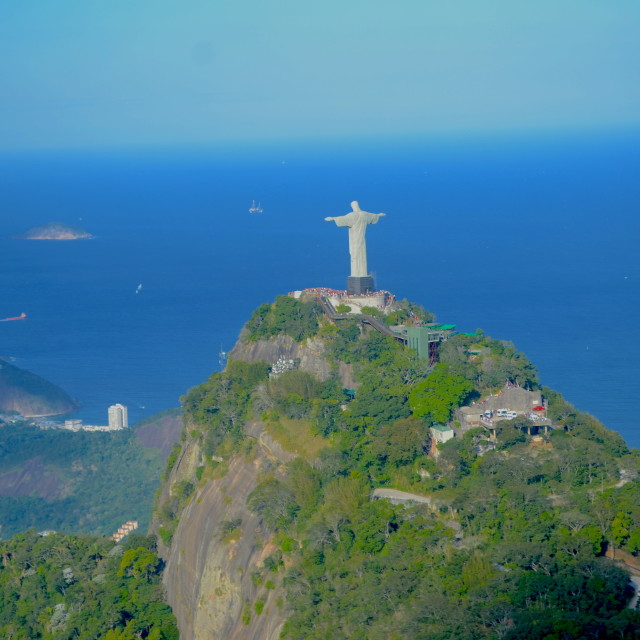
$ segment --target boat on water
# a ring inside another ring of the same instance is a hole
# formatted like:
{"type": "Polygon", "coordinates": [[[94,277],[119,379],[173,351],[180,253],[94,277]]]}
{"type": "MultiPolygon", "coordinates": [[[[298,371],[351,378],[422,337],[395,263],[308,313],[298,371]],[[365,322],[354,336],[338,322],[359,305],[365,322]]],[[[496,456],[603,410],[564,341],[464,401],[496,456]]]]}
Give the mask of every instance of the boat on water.
{"type": "Polygon", "coordinates": [[[142,284],[139,284],[136,289],[135,293],[138,294],[142,289],[142,284]]]}
{"type": "Polygon", "coordinates": [[[0,322],[5,322],[10,321],[21,320],[26,319],[27,315],[23,311],[20,316],[12,317],[5,318],[0,320],[0,322]]]}
{"type": "Polygon", "coordinates": [[[248,211],[251,213],[261,213],[264,211],[263,210],[259,202],[257,204],[255,200],[252,200],[252,204],[248,211]]]}

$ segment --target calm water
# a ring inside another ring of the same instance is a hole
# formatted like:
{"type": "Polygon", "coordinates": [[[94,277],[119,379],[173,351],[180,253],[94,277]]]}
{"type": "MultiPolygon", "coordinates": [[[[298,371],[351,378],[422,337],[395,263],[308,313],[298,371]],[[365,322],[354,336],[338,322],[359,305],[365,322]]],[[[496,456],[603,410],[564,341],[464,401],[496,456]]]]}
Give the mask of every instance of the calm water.
{"type": "Polygon", "coordinates": [[[219,349],[230,350],[251,309],[281,293],[310,286],[344,287],[349,263],[346,231],[323,221],[324,216],[345,214],[355,198],[365,210],[389,214],[367,235],[369,262],[381,287],[418,302],[463,330],[481,328],[494,337],[512,340],[539,368],[542,382],[561,391],[567,399],[622,433],[631,446],[640,447],[635,391],[640,375],[640,341],[636,338],[640,313],[638,137],[601,137],[588,139],[528,140],[476,140],[472,142],[381,143],[355,147],[277,148],[137,153],[11,155],[0,159],[0,318],[27,312],[27,321],[0,323],[0,354],[15,357],[15,363],[55,382],[84,404],[77,416],[88,422],[105,423],[107,406],[117,401],[129,406],[132,421],[179,403],[179,396],[217,369],[219,349]],[[94,240],[68,243],[19,241],[8,237],[31,226],[54,220],[81,226],[97,236],[94,240]],[[252,198],[262,201],[264,215],[247,213],[252,198]]]}

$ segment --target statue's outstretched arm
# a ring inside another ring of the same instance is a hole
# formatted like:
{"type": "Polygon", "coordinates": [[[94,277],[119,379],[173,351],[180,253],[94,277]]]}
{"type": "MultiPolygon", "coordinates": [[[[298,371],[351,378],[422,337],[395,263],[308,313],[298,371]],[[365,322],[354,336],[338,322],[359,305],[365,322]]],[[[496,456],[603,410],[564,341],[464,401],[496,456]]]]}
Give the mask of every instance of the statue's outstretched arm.
{"type": "Polygon", "coordinates": [[[376,214],[368,213],[367,223],[370,224],[377,224],[377,223],[381,217],[386,216],[386,214],[384,213],[378,213],[376,214]]]}
{"type": "Polygon", "coordinates": [[[324,221],[334,221],[337,226],[342,227],[347,226],[345,227],[350,227],[354,220],[348,214],[344,216],[334,217],[326,217],[324,221]]]}

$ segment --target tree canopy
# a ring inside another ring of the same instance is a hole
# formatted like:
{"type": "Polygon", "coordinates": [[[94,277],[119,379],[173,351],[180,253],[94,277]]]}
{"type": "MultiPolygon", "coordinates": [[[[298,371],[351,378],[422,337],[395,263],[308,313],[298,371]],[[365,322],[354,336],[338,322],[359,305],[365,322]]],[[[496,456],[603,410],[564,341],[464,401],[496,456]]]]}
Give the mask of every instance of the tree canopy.
{"type": "Polygon", "coordinates": [[[120,545],[106,538],[66,535],[57,533],[39,534],[32,529],[0,543],[0,632],[2,638],[21,640],[40,638],[44,640],[133,640],[137,639],[160,640],[179,640],[175,619],[169,607],[164,603],[160,577],[162,563],[155,553],[155,538],[132,534],[120,545]]]}
{"type": "Polygon", "coordinates": [[[435,369],[426,379],[414,386],[409,396],[409,403],[414,416],[423,418],[433,423],[446,423],[451,417],[452,411],[462,405],[474,389],[473,383],[463,376],[449,373],[449,367],[442,363],[437,365],[435,369]]]}
{"type": "Polygon", "coordinates": [[[278,296],[273,304],[263,304],[256,309],[245,326],[250,340],[264,339],[281,333],[291,336],[294,340],[298,341],[316,334],[319,327],[318,319],[321,314],[320,306],[314,301],[301,301],[288,296],[278,296]]]}

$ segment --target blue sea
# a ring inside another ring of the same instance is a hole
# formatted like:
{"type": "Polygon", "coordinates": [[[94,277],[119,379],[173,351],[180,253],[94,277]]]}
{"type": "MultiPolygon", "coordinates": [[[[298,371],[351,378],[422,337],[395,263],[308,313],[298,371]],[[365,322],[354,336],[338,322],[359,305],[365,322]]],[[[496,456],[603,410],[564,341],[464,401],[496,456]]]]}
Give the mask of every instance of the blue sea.
{"type": "Polygon", "coordinates": [[[209,148],[21,153],[0,155],[0,318],[27,313],[26,321],[0,323],[0,354],[59,385],[83,404],[75,416],[89,423],[106,424],[108,405],[117,402],[128,405],[132,422],[179,403],[179,397],[219,368],[218,352],[229,350],[254,307],[288,291],[317,286],[344,288],[349,268],[347,233],[322,218],[347,213],[354,198],[368,211],[388,214],[367,232],[369,264],[380,287],[423,304],[441,320],[468,332],[480,328],[493,337],[510,340],[537,365],[542,383],[559,390],[571,402],[621,433],[631,446],[640,448],[640,425],[635,397],[640,374],[640,273],[638,246],[640,242],[640,135],[602,134],[595,135],[360,141],[209,148]],[[12,239],[11,235],[51,220],[82,227],[96,236],[91,241],[41,242],[12,239]],[[263,204],[262,215],[247,212],[253,198],[263,204]]]}

